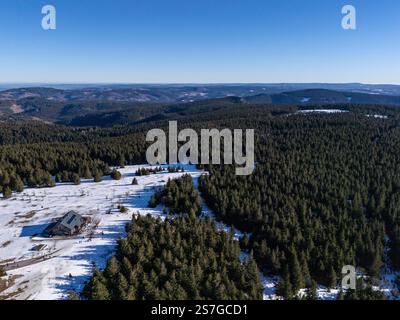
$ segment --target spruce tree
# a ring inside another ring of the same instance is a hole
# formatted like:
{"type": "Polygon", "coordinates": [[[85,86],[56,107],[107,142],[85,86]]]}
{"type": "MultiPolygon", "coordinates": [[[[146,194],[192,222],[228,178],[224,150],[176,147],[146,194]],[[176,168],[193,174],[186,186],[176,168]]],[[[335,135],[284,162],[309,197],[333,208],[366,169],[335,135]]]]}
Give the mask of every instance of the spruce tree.
{"type": "Polygon", "coordinates": [[[279,282],[278,282],[276,290],[277,295],[281,296],[282,297],[286,300],[288,300],[292,299],[295,294],[292,285],[289,272],[287,266],[285,266],[284,269],[283,275],[279,282]]]}
{"type": "Polygon", "coordinates": [[[72,180],[75,185],[80,185],[81,181],[81,180],[80,176],[76,173],[75,172],[72,176],[72,180]]]}
{"type": "Polygon", "coordinates": [[[333,267],[331,265],[328,281],[328,287],[331,288],[336,288],[337,286],[337,275],[333,267]]]}
{"type": "Polygon", "coordinates": [[[12,197],[12,189],[11,191],[10,187],[6,186],[5,188],[4,186],[2,193],[3,191],[3,197],[6,199],[8,199],[12,197]]]}
{"type": "Polygon", "coordinates": [[[18,175],[15,180],[15,191],[19,193],[23,192],[24,190],[24,184],[22,180],[18,175]]]}
{"type": "Polygon", "coordinates": [[[311,285],[307,288],[306,293],[305,299],[308,300],[318,300],[317,285],[316,281],[312,280],[311,281],[311,285]]]}
{"type": "Polygon", "coordinates": [[[97,183],[101,182],[102,180],[102,176],[100,172],[98,171],[96,171],[94,177],[94,182],[97,183]]]}
{"type": "Polygon", "coordinates": [[[301,268],[296,252],[292,249],[290,265],[292,284],[294,292],[296,292],[301,289],[305,287],[305,281],[302,272],[301,268]]]}
{"type": "Polygon", "coordinates": [[[113,170],[111,174],[111,178],[114,180],[120,180],[122,177],[121,173],[117,170],[113,170]]]}

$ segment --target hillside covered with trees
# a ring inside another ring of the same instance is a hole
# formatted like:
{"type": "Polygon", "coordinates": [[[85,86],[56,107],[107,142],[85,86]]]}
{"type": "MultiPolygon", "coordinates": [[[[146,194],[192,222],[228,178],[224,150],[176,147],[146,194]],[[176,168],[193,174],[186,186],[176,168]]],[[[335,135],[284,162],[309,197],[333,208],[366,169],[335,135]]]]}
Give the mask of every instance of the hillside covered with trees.
{"type": "Polygon", "coordinates": [[[104,271],[94,270],[94,274],[83,293],[84,298],[96,300],[164,299],[168,300],[237,299],[245,300],[250,299],[262,299],[262,290],[258,268],[254,259],[250,258],[242,264],[240,260],[240,247],[231,234],[218,231],[214,221],[210,219],[200,219],[195,216],[198,209],[196,202],[190,206],[190,200],[195,196],[195,202],[199,200],[199,196],[193,186],[190,175],[181,178],[169,181],[161,194],[177,196],[178,202],[185,203],[184,207],[173,202],[163,201],[173,215],[165,221],[149,216],[140,216],[134,217],[132,223],[127,226],[127,238],[119,241],[116,255],[109,262],[104,271]]]}
{"type": "Polygon", "coordinates": [[[374,277],[378,277],[385,258],[384,249],[388,245],[392,265],[398,270],[400,266],[400,131],[398,121],[368,118],[349,113],[333,115],[295,115],[270,121],[262,119],[251,122],[258,136],[256,148],[256,169],[252,175],[245,177],[235,176],[233,168],[228,166],[213,166],[207,167],[211,175],[200,177],[200,189],[208,205],[216,212],[219,219],[249,234],[242,241],[242,248],[252,250],[260,268],[267,274],[280,274],[285,280],[283,286],[289,287],[287,297],[314,280],[329,287],[337,287],[343,265],[353,265],[374,277]]]}

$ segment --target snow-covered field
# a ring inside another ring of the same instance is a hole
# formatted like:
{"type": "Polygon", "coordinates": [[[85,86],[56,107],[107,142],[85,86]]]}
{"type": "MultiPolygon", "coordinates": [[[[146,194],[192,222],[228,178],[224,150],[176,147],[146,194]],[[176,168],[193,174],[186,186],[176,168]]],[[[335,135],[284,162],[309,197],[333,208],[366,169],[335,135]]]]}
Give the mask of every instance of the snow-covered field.
{"type": "MultiPolygon", "coordinates": [[[[113,254],[117,239],[123,236],[125,226],[131,219],[133,213],[163,215],[162,208],[148,209],[148,201],[156,189],[164,185],[171,178],[176,178],[184,174],[163,172],[153,175],[136,177],[140,185],[132,185],[131,183],[137,169],[145,166],[130,166],[119,170],[123,176],[119,181],[104,177],[103,182],[95,183],[91,180],[84,180],[77,186],[69,183],[59,184],[54,188],[26,189],[22,194],[16,194],[10,199],[0,201],[0,265],[8,265],[12,269],[7,271],[11,286],[0,295],[15,299],[63,299],[70,289],[80,291],[90,275],[94,264],[100,268],[104,267],[107,260],[113,254]],[[86,217],[90,217],[92,221],[81,235],[67,239],[45,238],[38,236],[53,219],[61,217],[71,209],[86,217]],[[119,213],[118,204],[128,208],[128,213],[119,213]],[[34,251],[33,248],[39,245],[46,245],[41,251],[34,251]]],[[[195,178],[203,174],[192,166],[185,166],[185,170],[195,178]]]]}

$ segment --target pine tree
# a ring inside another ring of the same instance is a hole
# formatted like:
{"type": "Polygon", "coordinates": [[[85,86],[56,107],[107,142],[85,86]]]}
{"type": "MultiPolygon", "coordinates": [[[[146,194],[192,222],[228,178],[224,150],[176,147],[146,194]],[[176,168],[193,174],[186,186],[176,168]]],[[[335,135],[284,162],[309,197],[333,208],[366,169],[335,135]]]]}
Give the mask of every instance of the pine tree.
{"type": "Polygon", "coordinates": [[[92,174],[88,166],[86,164],[83,170],[83,177],[86,179],[90,179],[92,176],[92,174]]]}
{"type": "Polygon", "coordinates": [[[87,298],[91,300],[110,300],[110,295],[106,285],[106,281],[104,277],[101,272],[97,269],[94,269],[94,274],[92,278],[88,284],[85,287],[83,291],[83,295],[87,298]]]}
{"type": "Polygon", "coordinates": [[[373,276],[379,276],[380,272],[380,270],[383,265],[381,254],[377,251],[376,250],[373,254],[373,256],[371,264],[370,264],[368,269],[369,273],[373,276]]]}
{"type": "Polygon", "coordinates": [[[119,264],[115,256],[108,261],[106,268],[104,272],[107,277],[110,278],[116,277],[119,271],[119,264]]]}
{"type": "Polygon", "coordinates": [[[119,157],[118,164],[120,167],[124,167],[126,164],[126,160],[124,155],[122,155],[119,157]]]}
{"type": "Polygon", "coordinates": [[[318,300],[317,285],[316,281],[312,280],[311,279],[311,283],[310,287],[307,288],[305,299],[308,300],[318,300]]]}
{"type": "Polygon", "coordinates": [[[116,299],[119,300],[126,300],[129,286],[128,282],[122,273],[118,273],[117,277],[116,286],[116,299]]]}
{"type": "Polygon", "coordinates": [[[331,288],[336,288],[337,286],[337,275],[333,267],[331,265],[328,281],[328,287],[331,288]]]}
{"type": "Polygon", "coordinates": [[[67,295],[67,300],[80,300],[80,298],[78,294],[77,295],[76,291],[72,290],[70,290],[67,295]]]}
{"type": "Polygon", "coordinates": [[[114,180],[120,180],[122,177],[121,173],[119,171],[115,170],[113,170],[111,174],[111,178],[114,180]]]}
{"type": "Polygon", "coordinates": [[[344,300],[344,294],[342,290],[340,290],[336,298],[336,300],[344,300]]]}
{"type": "Polygon", "coordinates": [[[292,249],[290,265],[291,276],[292,280],[293,289],[296,293],[299,289],[301,289],[305,287],[305,281],[302,272],[300,264],[298,260],[296,252],[292,249]]]}
{"type": "Polygon", "coordinates": [[[3,191],[3,197],[6,199],[8,199],[12,197],[12,191],[7,185],[5,188],[4,186],[2,193],[3,191]]]}
{"type": "Polygon", "coordinates": [[[20,193],[24,191],[24,184],[21,178],[17,175],[16,179],[15,180],[15,185],[14,187],[16,192],[20,193]]]}
{"type": "Polygon", "coordinates": [[[244,234],[242,238],[240,238],[240,243],[242,248],[244,249],[248,249],[250,241],[249,238],[248,234],[246,234],[248,233],[244,234]]]}
{"type": "Polygon", "coordinates": [[[244,278],[246,282],[250,287],[249,291],[253,293],[252,299],[262,299],[262,287],[257,285],[261,283],[260,282],[259,274],[260,274],[257,264],[252,256],[250,256],[247,260],[244,265],[244,278]]]}
{"type": "Polygon", "coordinates": [[[294,294],[290,278],[289,272],[287,266],[285,266],[284,271],[284,273],[277,285],[276,291],[277,295],[282,296],[285,300],[289,300],[293,298],[294,294]]]}
{"type": "Polygon", "coordinates": [[[93,282],[92,288],[92,292],[91,296],[92,300],[108,300],[110,299],[110,295],[106,286],[103,282],[98,279],[95,278],[93,282]]]}
{"type": "Polygon", "coordinates": [[[72,178],[73,183],[76,185],[80,185],[81,181],[81,179],[79,175],[77,173],[73,173],[72,178]]]}
{"type": "Polygon", "coordinates": [[[96,171],[94,177],[94,182],[97,183],[101,182],[102,180],[102,176],[100,172],[98,171],[96,171]]]}

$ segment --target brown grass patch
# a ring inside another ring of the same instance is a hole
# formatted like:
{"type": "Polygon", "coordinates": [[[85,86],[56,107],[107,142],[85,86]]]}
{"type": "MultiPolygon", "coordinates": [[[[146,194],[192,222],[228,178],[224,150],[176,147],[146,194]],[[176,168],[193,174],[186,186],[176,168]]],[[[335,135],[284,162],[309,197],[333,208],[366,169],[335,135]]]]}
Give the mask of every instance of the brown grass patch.
{"type": "Polygon", "coordinates": [[[29,219],[30,219],[35,216],[36,212],[37,211],[31,211],[25,214],[19,215],[18,214],[18,218],[29,219]]]}
{"type": "Polygon", "coordinates": [[[15,103],[13,103],[10,107],[11,111],[15,114],[21,113],[24,112],[24,111],[22,107],[22,106],[15,103]]]}
{"type": "Polygon", "coordinates": [[[2,292],[13,286],[18,278],[23,277],[20,275],[15,275],[5,279],[0,279],[0,300],[4,300],[9,299],[17,295],[22,292],[22,289],[19,288],[16,292],[10,293],[6,295],[1,295],[2,292]]]}

